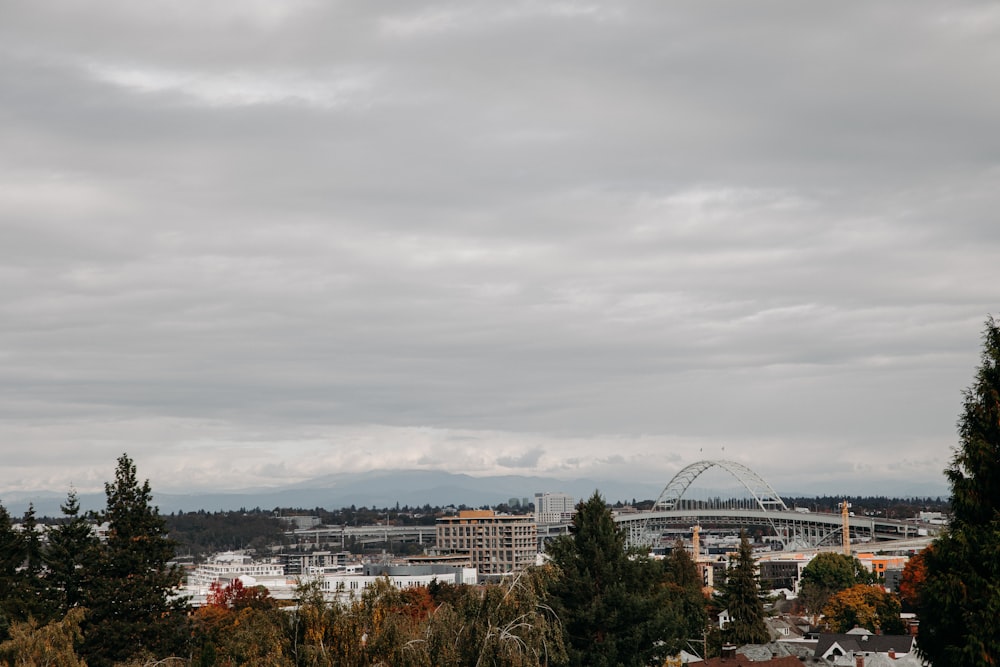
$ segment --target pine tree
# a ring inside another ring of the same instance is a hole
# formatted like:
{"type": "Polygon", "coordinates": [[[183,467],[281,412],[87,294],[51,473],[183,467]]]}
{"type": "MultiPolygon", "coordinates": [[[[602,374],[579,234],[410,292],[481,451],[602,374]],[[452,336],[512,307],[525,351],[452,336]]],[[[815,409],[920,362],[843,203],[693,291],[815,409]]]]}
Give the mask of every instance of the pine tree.
{"type": "Polygon", "coordinates": [[[23,609],[19,599],[21,594],[18,570],[24,561],[25,549],[22,533],[14,530],[10,515],[4,506],[0,504],[0,640],[6,639],[12,623],[26,620],[23,614],[23,609]]]}
{"type": "Polygon", "coordinates": [[[41,537],[39,533],[33,504],[30,504],[22,519],[21,532],[24,559],[17,575],[19,593],[18,597],[23,617],[34,620],[43,624],[55,618],[55,608],[47,591],[46,586],[41,537]]]}
{"type": "Polygon", "coordinates": [[[648,558],[648,554],[627,548],[623,533],[616,528],[611,512],[598,492],[578,506],[572,522],[571,535],[559,537],[549,545],[548,553],[559,572],[549,589],[552,604],[564,628],[570,664],[595,667],[640,666],[676,653],[688,630],[679,623],[678,601],[672,599],[666,567],[648,558]]]}
{"type": "Polygon", "coordinates": [[[91,523],[80,515],[80,506],[75,490],[68,491],[66,503],[60,506],[65,520],[50,530],[48,536],[48,547],[45,551],[44,558],[48,573],[49,594],[56,605],[56,615],[60,617],[65,615],[68,611],[82,604],[84,597],[86,565],[97,559],[99,542],[94,534],[91,523]]]}
{"type": "Polygon", "coordinates": [[[981,363],[972,385],[964,393],[963,409],[959,421],[959,442],[946,473],[952,489],[952,519],[947,529],[924,554],[926,577],[917,597],[920,630],[919,653],[936,667],[974,667],[1000,664],[1000,635],[997,631],[997,615],[1000,611],[1000,325],[990,316],[984,330],[981,363]]]}
{"type": "Polygon", "coordinates": [[[731,621],[729,625],[723,632],[723,640],[738,645],[767,643],[771,638],[764,621],[764,608],[752,549],[745,532],[741,532],[740,546],[735,559],[727,569],[725,582],[720,588],[719,605],[728,610],[731,621]]]}
{"type": "Polygon", "coordinates": [[[168,565],[174,554],[175,545],[166,535],[165,522],[151,502],[152,496],[148,479],[141,484],[137,481],[135,464],[124,453],[118,460],[114,482],[104,484],[108,503],[102,518],[109,524],[107,542],[93,566],[89,568],[85,605],[91,611],[84,628],[84,653],[89,666],[99,667],[140,654],[168,655],[175,650],[180,639],[179,626],[183,621],[184,602],[171,597],[171,592],[180,582],[180,570],[168,565]]]}

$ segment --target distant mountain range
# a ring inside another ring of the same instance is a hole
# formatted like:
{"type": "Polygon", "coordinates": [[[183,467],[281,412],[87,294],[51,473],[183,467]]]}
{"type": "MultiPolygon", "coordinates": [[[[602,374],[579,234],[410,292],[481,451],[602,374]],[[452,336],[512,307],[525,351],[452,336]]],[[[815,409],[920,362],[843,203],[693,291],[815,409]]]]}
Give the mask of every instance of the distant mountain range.
{"type": "MultiPolygon", "coordinates": [[[[460,505],[475,507],[505,503],[512,498],[532,500],[535,492],[566,492],[579,500],[589,498],[597,489],[608,502],[657,499],[664,485],[589,479],[565,480],[534,476],[502,476],[480,477],[436,471],[385,470],[360,473],[343,473],[319,477],[291,485],[221,492],[201,491],[183,494],[154,492],[154,502],[164,514],[185,511],[228,511],[241,509],[312,508],[338,509],[342,507],[393,507],[397,504],[410,507],[460,505]]],[[[66,491],[0,492],[0,502],[16,520],[32,502],[38,516],[61,516],[60,505],[66,498],[66,491]]],[[[914,489],[902,487],[895,489],[879,488],[878,494],[899,497],[949,497],[945,488],[914,489]]],[[[106,499],[103,493],[78,495],[83,510],[103,510],[106,499]]],[[[784,497],[811,497],[825,494],[817,490],[810,493],[778,491],[784,497]]],[[[851,495],[869,495],[864,489],[856,489],[851,495]]],[[[720,494],[728,498],[728,493],[720,490],[720,494]]]]}
{"type": "MultiPolygon", "coordinates": [[[[598,489],[608,502],[656,499],[664,486],[592,479],[562,480],[553,478],[522,476],[477,477],[434,471],[389,471],[326,475],[288,486],[221,492],[194,492],[186,494],[157,493],[154,487],[154,502],[164,514],[182,511],[221,511],[260,508],[316,508],[336,509],[349,506],[386,507],[405,506],[418,507],[428,504],[433,506],[464,505],[472,507],[505,503],[512,498],[532,500],[535,492],[565,492],[579,499],[587,498],[598,489]]],[[[60,505],[66,498],[66,492],[36,491],[32,492],[13,492],[0,495],[0,502],[16,520],[33,502],[37,516],[61,516],[60,505]]],[[[85,510],[102,510],[105,505],[105,494],[79,494],[80,506],[85,510]]]]}

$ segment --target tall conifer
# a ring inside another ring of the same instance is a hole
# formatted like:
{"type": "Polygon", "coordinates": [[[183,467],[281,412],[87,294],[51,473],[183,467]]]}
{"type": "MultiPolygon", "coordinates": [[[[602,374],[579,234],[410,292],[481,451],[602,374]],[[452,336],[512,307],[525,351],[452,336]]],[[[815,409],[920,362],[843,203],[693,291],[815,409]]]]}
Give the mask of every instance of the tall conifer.
{"type": "Polygon", "coordinates": [[[680,601],[672,596],[676,589],[670,587],[667,567],[649,558],[645,552],[627,548],[623,533],[616,527],[611,512],[598,492],[579,505],[572,521],[571,535],[558,538],[549,545],[548,553],[559,572],[550,588],[552,604],[564,628],[570,665],[598,667],[639,666],[662,661],[666,656],[676,653],[688,630],[679,617],[680,601]]]}
{"type": "Polygon", "coordinates": [[[22,615],[43,624],[54,618],[55,608],[47,591],[42,550],[42,541],[35,515],[33,504],[29,504],[21,522],[21,534],[23,546],[24,559],[17,575],[19,592],[18,601],[22,608],[22,615]]]}
{"type": "Polygon", "coordinates": [[[22,534],[14,530],[10,515],[4,506],[0,504],[0,640],[6,639],[8,635],[8,629],[13,622],[25,620],[23,613],[23,608],[19,601],[20,591],[20,584],[18,570],[25,558],[25,547],[22,534]]]}
{"type": "Polygon", "coordinates": [[[720,605],[729,611],[730,623],[723,633],[723,640],[738,645],[767,643],[771,638],[764,621],[764,608],[754,559],[751,546],[745,532],[741,532],[740,546],[735,559],[727,570],[725,583],[720,587],[720,605]]]}
{"type": "Polygon", "coordinates": [[[958,424],[959,442],[946,473],[952,489],[952,517],[948,529],[924,552],[926,578],[918,595],[917,607],[920,620],[919,652],[936,667],[974,667],[1000,664],[1000,634],[997,630],[997,616],[1000,612],[1000,327],[990,316],[984,330],[981,363],[972,385],[964,393],[963,409],[958,424]]]}
{"type": "Polygon", "coordinates": [[[84,597],[86,566],[97,558],[98,540],[94,534],[92,525],[80,512],[80,507],[76,492],[71,489],[68,493],[66,502],[61,507],[63,522],[52,528],[48,535],[48,545],[44,557],[47,569],[50,594],[56,605],[56,615],[60,617],[66,614],[69,610],[82,604],[84,597]]]}
{"type": "Polygon", "coordinates": [[[170,596],[181,579],[180,570],[168,564],[174,554],[175,545],[167,536],[163,519],[151,504],[152,496],[148,480],[140,484],[137,478],[135,464],[124,453],[118,460],[114,482],[104,484],[108,503],[102,518],[109,524],[107,542],[89,575],[86,604],[91,613],[84,627],[86,660],[91,667],[99,667],[145,653],[161,656],[170,655],[178,648],[179,625],[183,620],[184,602],[170,596]]]}

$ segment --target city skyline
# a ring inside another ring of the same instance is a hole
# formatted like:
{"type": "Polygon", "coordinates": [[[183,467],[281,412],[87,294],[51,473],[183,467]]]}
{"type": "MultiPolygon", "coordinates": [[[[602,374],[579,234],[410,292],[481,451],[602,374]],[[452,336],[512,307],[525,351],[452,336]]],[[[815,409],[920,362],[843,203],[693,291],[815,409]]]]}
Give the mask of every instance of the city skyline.
{"type": "Polygon", "coordinates": [[[1000,11],[974,2],[861,5],[528,2],[349,5],[303,1],[134,4],[114,1],[54,6],[11,0],[0,26],[0,404],[0,497],[30,490],[99,492],[126,451],[158,493],[191,493],[293,485],[325,475],[392,469],[664,484],[681,468],[700,459],[730,459],[749,465],[779,490],[825,493],[948,493],[945,481],[964,389],[973,381],[986,316],[998,314],[1000,127],[1000,11]]]}

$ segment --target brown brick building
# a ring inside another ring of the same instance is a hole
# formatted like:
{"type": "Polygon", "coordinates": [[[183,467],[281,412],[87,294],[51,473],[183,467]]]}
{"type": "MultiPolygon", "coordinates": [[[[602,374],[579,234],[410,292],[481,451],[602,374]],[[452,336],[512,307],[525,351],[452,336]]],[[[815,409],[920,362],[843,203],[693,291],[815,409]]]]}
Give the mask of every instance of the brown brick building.
{"type": "Polygon", "coordinates": [[[491,510],[460,511],[459,516],[438,518],[436,528],[437,550],[442,553],[468,553],[472,565],[477,568],[481,580],[495,579],[505,574],[517,571],[535,562],[537,551],[537,528],[532,515],[515,515],[497,514],[491,510]]]}

